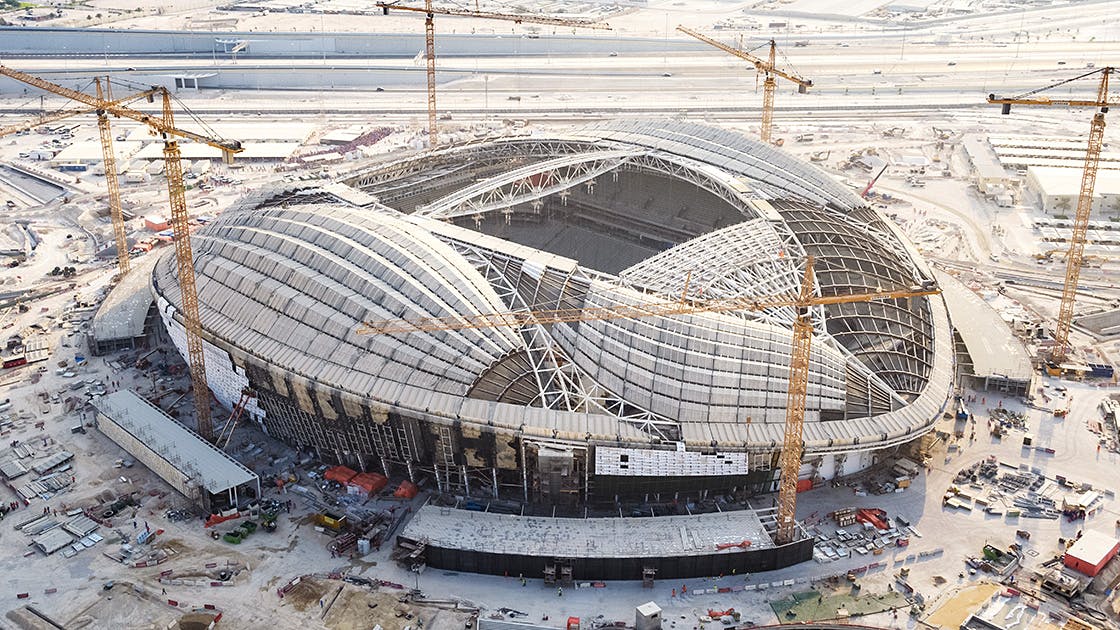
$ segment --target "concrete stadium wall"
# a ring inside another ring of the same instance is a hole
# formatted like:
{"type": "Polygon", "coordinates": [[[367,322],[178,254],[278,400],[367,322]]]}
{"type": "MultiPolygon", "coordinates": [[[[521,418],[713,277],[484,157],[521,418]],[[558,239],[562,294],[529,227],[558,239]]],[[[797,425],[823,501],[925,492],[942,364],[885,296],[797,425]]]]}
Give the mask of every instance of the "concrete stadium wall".
{"type": "MultiPolygon", "coordinates": [[[[754,573],[785,568],[811,559],[814,540],[809,538],[778,547],[732,553],[722,553],[691,556],[638,558],[571,558],[574,580],[579,581],[608,580],[641,580],[644,567],[657,568],[657,580],[731,575],[733,570],[739,573],[754,573]]],[[[435,547],[428,545],[425,556],[428,566],[438,569],[495,575],[522,575],[532,578],[542,577],[546,565],[554,563],[555,558],[493,553],[435,547]]]]}

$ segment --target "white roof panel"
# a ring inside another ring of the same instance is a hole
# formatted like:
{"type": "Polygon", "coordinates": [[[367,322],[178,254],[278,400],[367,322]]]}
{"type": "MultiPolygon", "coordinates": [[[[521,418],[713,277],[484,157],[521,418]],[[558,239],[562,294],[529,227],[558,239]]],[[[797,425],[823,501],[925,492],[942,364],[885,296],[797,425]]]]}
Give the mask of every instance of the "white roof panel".
{"type": "Polygon", "coordinates": [[[102,415],[141,442],[189,478],[197,479],[200,485],[212,494],[220,493],[237,486],[257,481],[257,475],[222,451],[202,438],[132,391],[120,390],[94,399],[92,403],[102,415]]]}

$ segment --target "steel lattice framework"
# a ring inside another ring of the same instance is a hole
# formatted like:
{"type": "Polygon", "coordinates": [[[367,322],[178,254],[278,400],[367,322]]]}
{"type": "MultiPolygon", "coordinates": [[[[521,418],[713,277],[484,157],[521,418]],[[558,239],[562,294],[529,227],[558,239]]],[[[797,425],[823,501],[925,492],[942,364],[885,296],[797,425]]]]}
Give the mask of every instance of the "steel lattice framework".
{"type": "MultiPolygon", "coordinates": [[[[787,481],[794,481],[802,455],[863,453],[912,440],[932,427],[951,391],[952,340],[943,304],[925,297],[930,272],[885,218],[812,166],[727,130],[677,121],[621,121],[584,127],[568,133],[479,140],[401,159],[343,178],[365,195],[334,194],[311,185],[277,188],[227,214],[198,235],[199,289],[205,328],[216,345],[260,369],[246,372],[269,406],[265,420],[292,441],[404,468],[409,472],[432,471],[440,488],[516,486],[528,498],[534,443],[572,452],[585,464],[597,447],[673,450],[668,441],[690,450],[745,453],[762,468],[773,467],[780,452],[787,481]],[[803,434],[784,434],[790,406],[804,416],[803,434]],[[810,299],[804,297],[803,264],[811,257],[816,264],[810,299]],[[407,321],[411,326],[383,331],[379,324],[407,321]],[[265,374],[282,372],[293,377],[270,382],[265,374]],[[363,322],[380,334],[357,334],[363,322]]],[[[162,262],[152,284],[173,308],[180,308],[173,266],[162,262]]]]}
{"type": "Polygon", "coordinates": [[[495,211],[507,213],[516,205],[537,201],[553,194],[562,194],[571,187],[588,182],[623,165],[637,151],[597,151],[590,153],[570,154],[542,162],[536,162],[468,186],[431,204],[417,209],[420,215],[447,220],[465,216],[476,216],[495,211]]]}
{"type": "MultiPolygon", "coordinates": [[[[857,230],[830,216],[827,209],[778,212],[765,203],[774,193],[765,184],[744,181],[694,158],[650,148],[639,150],[620,141],[590,141],[580,138],[517,137],[486,143],[473,142],[382,166],[351,179],[353,185],[374,185],[380,181],[424,172],[436,164],[467,159],[474,164],[499,164],[529,157],[534,162],[465,187],[420,208],[420,214],[446,220],[471,216],[477,224],[488,214],[501,213],[507,222],[518,205],[529,204],[528,212],[539,212],[542,201],[555,194],[566,206],[568,191],[577,185],[592,187],[599,176],[623,173],[652,173],[688,183],[719,198],[748,219],[764,215],[756,225],[776,234],[776,240],[753,243],[741,227],[723,239],[710,235],[674,249],[620,275],[601,278],[618,285],[672,297],[686,284],[685,275],[710,260],[729,261],[744,249],[767,248],[784,252],[788,260],[758,261],[735,268],[719,278],[699,275],[691,285],[694,295],[706,294],[708,298],[750,294],[796,292],[800,273],[788,262],[811,252],[821,260],[819,275],[826,290],[846,292],[875,291],[922,275],[912,264],[900,270],[897,262],[909,260],[908,252],[884,228],[869,220],[857,230]],[[713,245],[702,251],[704,240],[713,245]]],[[[844,353],[861,358],[875,368],[871,380],[912,396],[920,392],[932,372],[931,331],[925,317],[895,304],[834,304],[831,329],[844,353]]],[[[740,317],[787,326],[797,319],[792,309],[732,313],[740,317]]],[[[814,328],[824,331],[824,310],[814,309],[814,328]]]]}
{"type": "MultiPolygon", "coordinates": [[[[602,413],[616,417],[633,425],[651,435],[664,439],[679,439],[679,424],[628,402],[595,384],[593,379],[564,357],[552,335],[540,323],[530,323],[517,329],[531,362],[533,380],[539,392],[534,404],[550,409],[577,412],[602,413]]],[[[529,314],[532,309],[499,266],[503,257],[466,242],[456,241],[451,245],[493,284],[501,298],[511,309],[529,314]]],[[[594,279],[578,266],[573,272],[573,280],[589,283],[594,279]]]]}

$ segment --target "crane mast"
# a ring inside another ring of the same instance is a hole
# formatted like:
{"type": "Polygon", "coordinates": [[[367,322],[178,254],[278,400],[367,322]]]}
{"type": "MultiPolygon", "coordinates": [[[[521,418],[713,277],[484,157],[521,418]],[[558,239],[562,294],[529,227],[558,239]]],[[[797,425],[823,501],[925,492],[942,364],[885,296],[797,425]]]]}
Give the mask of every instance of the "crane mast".
{"type": "MultiPolygon", "coordinates": [[[[117,252],[118,268],[121,278],[130,272],[130,254],[123,217],[115,154],[111,129],[107,113],[103,108],[96,112],[103,157],[103,161],[111,220],[117,252]]],[[[96,94],[99,100],[111,100],[111,87],[106,76],[104,92],[100,79],[95,79],[96,94]]]]}
{"type": "MultiPolygon", "coordinates": [[[[115,116],[128,118],[147,125],[158,133],[166,133],[174,137],[187,139],[220,149],[223,154],[223,160],[228,163],[232,162],[233,156],[243,150],[240,141],[209,137],[202,134],[166,125],[160,117],[124,106],[117,102],[104,101],[79,91],[73,90],[29,74],[4,66],[0,66],[0,74],[46,91],[84,104],[93,109],[104,109],[115,116]]],[[[156,87],[142,94],[168,93],[165,87],[156,87]]]]}
{"type": "MultiPolygon", "coordinates": [[[[97,112],[99,132],[104,162],[108,198],[116,248],[119,272],[121,277],[128,273],[130,264],[125,227],[121,210],[121,204],[115,157],[115,152],[112,146],[112,136],[106,111],[102,108],[93,106],[80,109],[61,111],[45,115],[33,120],[0,128],[0,137],[34,128],[55,121],[91,112],[97,112]]],[[[140,98],[149,97],[158,92],[163,88],[152,88],[121,99],[114,100],[109,90],[108,78],[106,76],[104,93],[99,79],[95,79],[97,98],[115,106],[140,98]]]]}
{"type": "MultiPolygon", "coordinates": [[[[776,82],[771,72],[766,71],[763,85],[763,104],[760,134],[760,139],[765,143],[770,144],[772,137],[772,124],[773,118],[774,100],[776,89],[776,82]]],[[[768,68],[773,68],[775,61],[775,41],[770,39],[768,68]]]]}
{"type": "Polygon", "coordinates": [[[1109,79],[1115,68],[1105,67],[1017,97],[999,98],[992,94],[987,97],[989,103],[1002,105],[1002,114],[1009,114],[1012,104],[1046,106],[1063,105],[1071,107],[1093,107],[1098,108],[1092,119],[1083,167],[1083,171],[1070,241],[1066,259],[1066,274],[1054,337],[1055,344],[1051,357],[1056,362],[1063,360],[1070,349],[1069,340],[1081,268],[1085,260],[1084,251],[1095,186],[1103,144],[1106,114],[1110,106],[1120,104],[1109,100],[1109,79]],[[1081,99],[1053,99],[1036,95],[1050,88],[1092,75],[1100,72],[1101,76],[1095,100],[1081,99]]]}
{"type": "Polygon", "coordinates": [[[807,395],[807,388],[813,327],[809,305],[813,296],[814,274],[813,258],[808,258],[798,300],[797,315],[794,321],[787,393],[787,405],[782,448],[779,459],[780,470],[776,543],[781,544],[792,542],[796,534],[796,495],[803,450],[802,438],[807,395]]]}
{"type": "MultiPolygon", "coordinates": [[[[205,440],[212,440],[213,434],[210,404],[210,392],[206,378],[204,354],[198,301],[188,223],[189,216],[186,203],[179,144],[175,137],[166,132],[162,132],[164,158],[171,213],[171,221],[180,289],[182,297],[183,319],[192,382],[196,407],[197,431],[205,440]]],[[[164,91],[162,107],[165,128],[175,128],[169,92],[164,91]]]]}
{"type": "MultiPolygon", "coordinates": [[[[207,440],[213,440],[213,430],[210,406],[210,391],[206,379],[204,353],[198,300],[190,241],[187,209],[178,138],[187,138],[220,149],[226,162],[232,162],[233,156],[244,149],[239,141],[212,138],[175,127],[170,92],[165,88],[153,88],[152,92],[162,94],[161,115],[155,115],[135,110],[103,98],[98,84],[99,96],[95,97],[1,65],[0,74],[84,104],[99,112],[99,129],[101,115],[110,113],[146,124],[162,137],[178,277],[182,298],[182,316],[196,407],[198,433],[207,440]]],[[[107,162],[107,172],[115,172],[107,162]]]]}
{"type": "Polygon", "coordinates": [[[375,5],[383,10],[383,14],[388,15],[391,9],[396,10],[425,13],[425,43],[429,148],[434,150],[438,143],[438,121],[436,99],[436,75],[434,18],[436,14],[508,21],[519,24],[528,23],[610,30],[609,26],[585,20],[523,14],[502,13],[482,11],[477,8],[477,2],[475,9],[451,9],[435,8],[432,0],[425,0],[423,7],[404,6],[391,2],[379,2],[375,5]]]}
{"type": "Polygon", "coordinates": [[[434,18],[432,0],[425,0],[425,7],[426,11],[425,22],[426,79],[427,83],[427,91],[429,147],[434,149],[438,143],[438,128],[436,94],[436,76],[434,30],[434,18]]]}
{"type": "Polygon", "coordinates": [[[768,56],[765,60],[742,49],[730,46],[703,34],[680,25],[677,30],[727,53],[749,62],[755,66],[756,70],[764,75],[763,90],[763,101],[760,134],[760,139],[766,143],[772,142],[772,130],[777,76],[797,84],[799,93],[805,93],[813,84],[811,80],[803,78],[791,72],[776,68],[776,43],[772,38],[769,42],[768,56]]]}
{"type": "Polygon", "coordinates": [[[1074,312],[1074,308],[1081,267],[1084,262],[1084,250],[1095,185],[1103,144],[1103,136],[1105,128],[1104,113],[1099,112],[1094,115],[1091,125],[1074,223],[1066,259],[1066,278],[1063,289],[1055,335],[1057,357],[1064,358],[1069,347],[1069,338],[1074,312]]]}

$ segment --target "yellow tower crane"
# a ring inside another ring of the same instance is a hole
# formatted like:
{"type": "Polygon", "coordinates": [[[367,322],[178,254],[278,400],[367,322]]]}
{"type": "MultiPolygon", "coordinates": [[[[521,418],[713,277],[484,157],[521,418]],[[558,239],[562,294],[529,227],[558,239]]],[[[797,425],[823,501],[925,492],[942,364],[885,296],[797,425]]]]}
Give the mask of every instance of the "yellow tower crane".
{"type": "MultiPolygon", "coordinates": [[[[113,227],[115,244],[117,250],[118,270],[121,277],[127,274],[130,268],[130,259],[120,197],[112,135],[110,130],[108,117],[104,109],[90,107],[85,109],[65,110],[43,115],[33,120],[18,124],[0,128],[0,137],[14,133],[32,129],[48,123],[93,111],[97,111],[100,136],[104,162],[111,221],[113,227]]],[[[150,98],[163,89],[154,87],[118,100],[114,100],[109,89],[109,78],[105,77],[106,91],[102,92],[100,79],[95,78],[97,97],[118,106],[143,98],[150,98]]]]}
{"type": "Polygon", "coordinates": [[[425,13],[425,54],[426,62],[429,148],[434,149],[438,144],[437,130],[436,79],[434,15],[443,15],[470,17],[525,23],[578,27],[605,30],[610,30],[609,25],[583,20],[527,14],[518,14],[482,11],[477,9],[435,8],[432,0],[426,0],[423,7],[404,6],[393,2],[379,2],[375,5],[380,7],[385,15],[389,15],[390,9],[425,13]]]}
{"type": "Polygon", "coordinates": [[[198,433],[207,440],[213,439],[213,431],[210,406],[210,392],[206,379],[198,301],[190,242],[187,210],[178,138],[183,138],[206,144],[221,150],[225,163],[232,163],[234,155],[244,150],[239,141],[214,138],[175,127],[170,92],[165,88],[157,88],[162,97],[161,115],[149,114],[80,92],[10,68],[0,66],[0,74],[84,104],[97,110],[143,123],[162,138],[166,177],[168,188],[179,284],[182,296],[182,310],[189,362],[196,403],[198,433]]]}
{"type": "Polygon", "coordinates": [[[1055,333],[1055,346],[1051,356],[1055,363],[1062,361],[1067,355],[1069,348],[1069,339],[1080,272],[1085,258],[1084,251],[1095,186],[1103,144],[1105,125],[1105,115],[1111,106],[1120,104],[1120,100],[1109,100],[1109,78],[1116,68],[1104,67],[1061,82],[1014,97],[1002,98],[990,93],[987,99],[989,103],[1002,105],[1002,114],[1009,114],[1012,105],[1025,105],[1083,107],[1091,107],[1099,109],[1092,118],[1083,169],[1082,179],[1066,261],[1066,275],[1055,333]],[[1048,90],[1095,74],[1101,74],[1095,99],[1052,99],[1038,94],[1048,90]]]}
{"type": "Polygon", "coordinates": [[[703,34],[683,26],[678,26],[677,30],[693,37],[727,53],[749,62],[755,66],[756,70],[764,75],[762,118],[760,134],[760,139],[766,143],[770,143],[772,136],[772,126],[776,85],[775,76],[782,78],[797,84],[799,93],[804,94],[813,85],[812,81],[799,76],[789,71],[779,69],[776,65],[776,44],[773,39],[769,40],[769,53],[767,58],[763,59],[754,55],[747,51],[727,45],[703,34]]]}
{"type": "Polygon", "coordinates": [[[757,311],[786,307],[795,307],[797,315],[794,321],[783,445],[779,459],[780,472],[777,529],[775,539],[780,544],[792,542],[796,534],[796,489],[803,451],[802,432],[805,412],[813,330],[811,309],[815,306],[900,299],[933,295],[941,292],[931,281],[908,289],[822,296],[814,295],[815,274],[813,257],[809,256],[806,261],[803,279],[798,296],[750,297],[737,297],[700,301],[685,299],[637,304],[622,304],[602,307],[530,310],[444,317],[386,320],[366,323],[356,331],[362,334],[394,334],[432,331],[508,327],[518,328],[530,325],[546,325],[570,322],[593,321],[736,311],[757,311]]]}
{"type": "MultiPolygon", "coordinates": [[[[98,126],[102,149],[104,170],[112,223],[117,252],[119,273],[122,278],[130,271],[130,257],[123,217],[113,139],[108,116],[106,109],[97,109],[98,126]]],[[[104,91],[100,79],[95,79],[96,95],[99,100],[112,100],[109,78],[106,76],[104,91]]]]}

